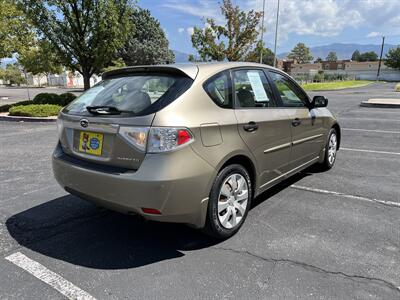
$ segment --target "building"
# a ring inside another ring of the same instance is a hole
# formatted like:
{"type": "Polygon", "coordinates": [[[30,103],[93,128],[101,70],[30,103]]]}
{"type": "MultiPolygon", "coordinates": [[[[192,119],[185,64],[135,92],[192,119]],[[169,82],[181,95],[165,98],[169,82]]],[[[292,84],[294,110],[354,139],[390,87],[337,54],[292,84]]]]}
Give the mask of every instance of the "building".
{"type": "MultiPolygon", "coordinates": [[[[360,62],[347,60],[334,61],[336,62],[326,61],[302,64],[298,64],[294,62],[290,64],[287,70],[283,69],[283,63],[281,69],[285,71],[294,77],[303,80],[312,80],[317,73],[322,73],[329,75],[358,80],[376,80],[379,66],[379,61],[367,62],[360,62]]],[[[381,65],[381,69],[379,79],[387,81],[400,81],[400,70],[391,69],[382,62],[381,65]]]]}

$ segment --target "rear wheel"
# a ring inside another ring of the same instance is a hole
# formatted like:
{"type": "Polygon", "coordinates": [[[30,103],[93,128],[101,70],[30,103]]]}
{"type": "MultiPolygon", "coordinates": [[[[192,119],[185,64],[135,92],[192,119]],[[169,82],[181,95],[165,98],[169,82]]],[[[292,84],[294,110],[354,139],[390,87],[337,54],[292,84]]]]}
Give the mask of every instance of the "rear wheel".
{"type": "Polygon", "coordinates": [[[245,168],[238,164],[234,164],[228,166],[221,170],[217,176],[210,193],[207,215],[206,225],[203,231],[212,236],[221,239],[225,239],[235,234],[241,227],[247,215],[250,205],[252,197],[252,189],[250,176],[245,168]]]}
{"type": "Polygon", "coordinates": [[[328,136],[327,142],[325,148],[325,154],[324,161],[320,164],[320,168],[323,170],[328,170],[332,168],[336,160],[337,151],[338,143],[337,133],[335,129],[331,127],[331,129],[328,136]]]}

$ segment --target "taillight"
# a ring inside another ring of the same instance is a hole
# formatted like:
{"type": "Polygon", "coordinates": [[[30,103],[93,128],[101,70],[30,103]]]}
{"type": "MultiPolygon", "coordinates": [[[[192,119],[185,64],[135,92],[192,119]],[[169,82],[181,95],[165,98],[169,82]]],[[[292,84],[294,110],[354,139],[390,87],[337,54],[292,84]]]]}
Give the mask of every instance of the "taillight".
{"type": "Polygon", "coordinates": [[[147,138],[148,133],[149,129],[148,127],[120,127],[119,132],[120,135],[128,142],[140,150],[144,152],[146,150],[147,138]]]}
{"type": "Polygon", "coordinates": [[[157,153],[171,151],[175,150],[189,143],[193,140],[193,137],[189,130],[180,128],[160,127],[152,127],[149,134],[147,151],[150,153],[157,153]]]}
{"type": "Polygon", "coordinates": [[[168,127],[127,127],[121,126],[118,133],[129,143],[142,151],[146,151],[150,153],[158,153],[172,151],[189,144],[194,138],[189,129],[168,127]]]}

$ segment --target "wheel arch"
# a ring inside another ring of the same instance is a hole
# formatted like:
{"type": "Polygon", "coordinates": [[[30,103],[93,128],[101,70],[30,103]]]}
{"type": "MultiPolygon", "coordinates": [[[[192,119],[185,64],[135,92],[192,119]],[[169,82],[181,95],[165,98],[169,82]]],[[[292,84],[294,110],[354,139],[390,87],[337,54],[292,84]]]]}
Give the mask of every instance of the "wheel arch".
{"type": "Polygon", "coordinates": [[[239,164],[243,166],[248,172],[251,180],[252,185],[253,195],[256,195],[257,179],[257,170],[255,165],[252,159],[246,155],[241,153],[239,154],[234,154],[226,158],[220,165],[217,169],[218,173],[224,168],[229,165],[234,164],[239,164]]]}
{"type": "Polygon", "coordinates": [[[337,136],[337,148],[339,151],[341,140],[341,129],[339,124],[338,123],[334,123],[332,126],[332,128],[336,130],[337,136]]]}

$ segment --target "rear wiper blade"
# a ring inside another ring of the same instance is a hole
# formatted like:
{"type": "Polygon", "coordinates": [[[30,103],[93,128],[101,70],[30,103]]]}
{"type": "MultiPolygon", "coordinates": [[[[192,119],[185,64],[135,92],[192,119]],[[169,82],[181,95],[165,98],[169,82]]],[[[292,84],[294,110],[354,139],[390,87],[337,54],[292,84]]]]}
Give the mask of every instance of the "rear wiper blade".
{"type": "Polygon", "coordinates": [[[86,109],[87,109],[89,113],[93,114],[104,115],[115,115],[123,113],[129,111],[123,111],[113,106],[87,106],[86,109]]]}

